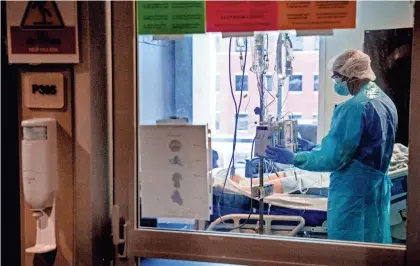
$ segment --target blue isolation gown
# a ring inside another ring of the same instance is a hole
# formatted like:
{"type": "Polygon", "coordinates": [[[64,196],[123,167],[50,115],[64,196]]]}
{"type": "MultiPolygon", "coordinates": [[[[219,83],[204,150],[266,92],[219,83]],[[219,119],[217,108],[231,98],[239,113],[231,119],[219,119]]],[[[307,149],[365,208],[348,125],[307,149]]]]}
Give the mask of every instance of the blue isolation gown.
{"type": "Polygon", "coordinates": [[[391,243],[390,226],[389,222],[391,181],[386,174],[391,160],[397,127],[397,110],[391,99],[374,83],[370,82],[366,85],[352,98],[337,106],[334,112],[329,133],[323,140],[321,144],[309,152],[303,152],[295,154],[293,164],[299,168],[310,171],[332,172],[330,180],[327,219],[328,238],[336,240],[383,243],[391,243]]]}

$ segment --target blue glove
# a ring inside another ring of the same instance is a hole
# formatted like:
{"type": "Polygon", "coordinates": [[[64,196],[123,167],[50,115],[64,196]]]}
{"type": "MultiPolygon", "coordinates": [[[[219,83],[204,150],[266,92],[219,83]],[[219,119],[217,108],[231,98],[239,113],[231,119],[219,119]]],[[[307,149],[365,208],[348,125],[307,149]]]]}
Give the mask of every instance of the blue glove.
{"type": "Polygon", "coordinates": [[[300,152],[301,151],[311,151],[316,145],[309,141],[304,139],[298,138],[297,138],[300,152]]]}
{"type": "Polygon", "coordinates": [[[282,146],[275,147],[269,146],[267,146],[266,152],[266,156],[273,161],[278,163],[285,164],[293,164],[294,153],[288,149],[282,146]]]}

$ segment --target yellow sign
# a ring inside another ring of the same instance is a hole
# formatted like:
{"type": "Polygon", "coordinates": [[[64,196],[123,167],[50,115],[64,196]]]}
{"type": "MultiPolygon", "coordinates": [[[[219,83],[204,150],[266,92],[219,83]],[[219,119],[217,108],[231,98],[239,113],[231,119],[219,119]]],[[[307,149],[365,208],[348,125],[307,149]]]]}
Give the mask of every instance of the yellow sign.
{"type": "Polygon", "coordinates": [[[64,23],[61,15],[55,1],[28,1],[28,3],[20,26],[23,29],[37,29],[42,30],[55,29],[59,29],[64,28],[64,23]]]}
{"type": "Polygon", "coordinates": [[[279,1],[278,4],[279,12],[278,17],[278,29],[283,30],[320,30],[335,29],[356,28],[356,1],[279,1]]]}

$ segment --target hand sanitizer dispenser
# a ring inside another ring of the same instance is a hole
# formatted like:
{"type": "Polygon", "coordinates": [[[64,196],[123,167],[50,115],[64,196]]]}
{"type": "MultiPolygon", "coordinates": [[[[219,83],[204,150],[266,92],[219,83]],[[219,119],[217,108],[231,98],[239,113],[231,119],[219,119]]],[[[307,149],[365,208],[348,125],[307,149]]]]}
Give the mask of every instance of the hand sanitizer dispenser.
{"type": "Polygon", "coordinates": [[[33,119],[22,121],[23,136],[22,145],[22,168],[23,188],[25,201],[29,204],[34,216],[36,220],[36,241],[35,246],[25,249],[29,253],[45,253],[56,249],[55,222],[55,199],[57,188],[57,128],[55,119],[47,118],[42,119],[33,119]]]}

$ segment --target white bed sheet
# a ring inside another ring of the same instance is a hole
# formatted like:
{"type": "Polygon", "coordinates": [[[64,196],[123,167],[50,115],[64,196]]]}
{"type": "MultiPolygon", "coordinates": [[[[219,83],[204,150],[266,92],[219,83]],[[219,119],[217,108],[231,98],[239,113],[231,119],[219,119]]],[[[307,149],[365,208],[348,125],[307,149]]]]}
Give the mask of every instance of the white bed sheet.
{"type": "MultiPolygon", "coordinates": [[[[264,202],[271,205],[280,207],[304,210],[327,211],[327,198],[323,197],[318,197],[313,195],[280,193],[276,193],[265,198],[264,202]]],[[[329,183],[329,175],[324,173],[314,173],[304,174],[300,173],[297,177],[297,181],[295,176],[287,176],[281,180],[289,184],[289,186],[299,187],[300,186],[302,190],[311,187],[328,187],[329,183]],[[311,184],[311,186],[305,187],[306,184],[311,184]]],[[[222,168],[217,168],[212,170],[213,180],[213,187],[222,190],[224,181],[226,176],[226,169],[222,168]]],[[[239,194],[247,197],[251,197],[251,194],[236,183],[232,181],[228,178],[226,182],[225,192],[239,194]]],[[[244,174],[239,168],[237,172],[240,175],[244,174]]],[[[292,190],[296,192],[296,189],[292,190]]]]}

